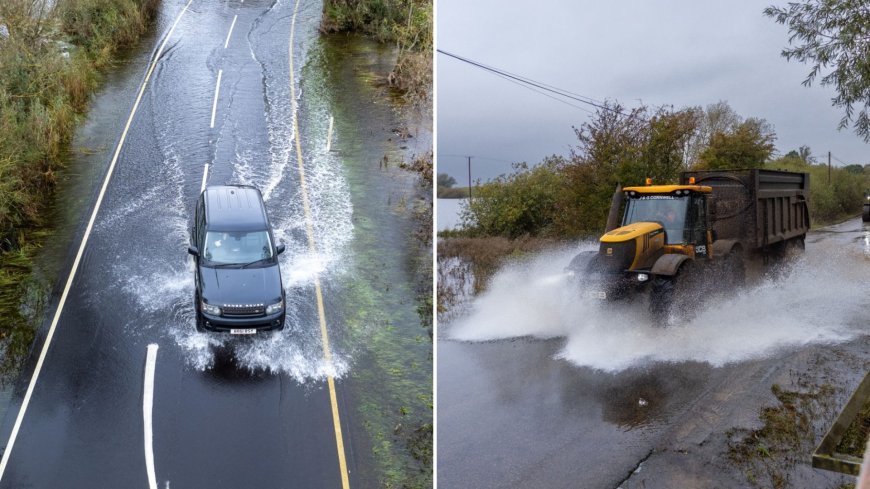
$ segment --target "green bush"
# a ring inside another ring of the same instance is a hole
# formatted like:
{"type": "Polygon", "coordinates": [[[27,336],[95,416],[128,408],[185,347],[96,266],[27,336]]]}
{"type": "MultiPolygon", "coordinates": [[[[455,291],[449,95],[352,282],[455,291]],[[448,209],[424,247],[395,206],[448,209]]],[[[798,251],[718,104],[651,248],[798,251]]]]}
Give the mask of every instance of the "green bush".
{"type": "Polygon", "coordinates": [[[810,176],[810,199],[809,203],[811,218],[814,226],[828,224],[860,213],[865,200],[864,195],[865,189],[870,188],[870,178],[863,174],[856,174],[851,168],[832,168],[830,175],[830,184],[828,180],[828,166],[824,164],[813,164],[792,156],[786,156],[765,164],[766,168],[803,172],[808,172],[810,176]]]}
{"type": "Polygon", "coordinates": [[[462,211],[461,218],[465,227],[483,235],[504,236],[515,238],[526,234],[533,235],[546,234],[555,219],[556,202],[561,183],[560,167],[564,162],[560,157],[550,157],[540,164],[530,169],[524,164],[514,165],[515,172],[509,175],[503,175],[488,183],[475,187],[467,208],[462,211]]]}

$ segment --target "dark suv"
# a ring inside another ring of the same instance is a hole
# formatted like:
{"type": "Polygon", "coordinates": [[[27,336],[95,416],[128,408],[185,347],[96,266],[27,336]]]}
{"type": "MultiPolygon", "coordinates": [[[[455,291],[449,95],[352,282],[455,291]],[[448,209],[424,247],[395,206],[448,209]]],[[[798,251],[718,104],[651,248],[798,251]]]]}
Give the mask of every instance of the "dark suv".
{"type": "Polygon", "coordinates": [[[229,332],[233,334],[254,334],[259,331],[284,328],[285,314],[285,299],[277,256],[285,250],[283,243],[276,245],[260,191],[252,186],[232,185],[228,186],[212,186],[205,189],[198,199],[188,252],[195,257],[195,302],[197,330],[229,332]]]}

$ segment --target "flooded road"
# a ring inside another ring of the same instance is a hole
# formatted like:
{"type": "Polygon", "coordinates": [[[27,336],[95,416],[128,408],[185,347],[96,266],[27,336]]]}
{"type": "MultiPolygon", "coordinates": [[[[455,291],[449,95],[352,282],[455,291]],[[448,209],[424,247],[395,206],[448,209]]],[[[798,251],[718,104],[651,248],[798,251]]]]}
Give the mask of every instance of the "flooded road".
{"type": "Polygon", "coordinates": [[[431,126],[419,128],[414,144],[397,140],[393,132],[401,123],[390,94],[372,82],[385,76],[395,53],[364,39],[338,41],[318,34],[322,3],[315,1],[179,2],[163,1],[154,37],[145,40],[126,68],[110,76],[74,146],[94,148],[75,156],[59,198],[57,237],[42,263],[46,274],[56,267],[62,277],[3,424],[4,453],[0,487],[379,487],[386,483],[414,483],[426,462],[413,457],[409,439],[431,420],[431,345],[417,315],[413,263],[418,249],[407,237],[416,224],[400,202],[415,202],[419,192],[412,174],[377,166],[387,152],[396,160],[430,141],[431,126]],[[194,332],[193,269],[187,251],[193,204],[204,185],[251,184],[260,187],[277,236],[288,248],[280,258],[288,309],[286,330],[242,339],[194,332]],[[120,136],[124,140],[105,190],[99,190],[120,136]],[[74,262],[76,272],[62,299],[60,292],[74,262]],[[97,198],[101,203],[90,227],[84,226],[97,198]],[[387,281],[393,286],[388,295],[370,290],[387,281]],[[73,260],[82,235],[89,239],[79,259],[73,260]],[[59,300],[64,300],[61,314],[52,322],[59,300]],[[351,74],[370,69],[367,80],[351,74]],[[382,242],[372,236],[405,237],[382,242]],[[156,52],[152,73],[144,75],[156,52]],[[132,106],[137,112],[124,128],[132,106]],[[136,102],[140,83],[148,81],[136,102]]]}
{"type": "MultiPolygon", "coordinates": [[[[468,305],[468,311],[439,330],[438,396],[439,430],[438,469],[439,487],[742,487],[765,484],[729,458],[729,449],[743,432],[760,428],[760,408],[779,404],[771,386],[802,391],[816,385],[832,385],[836,394],[810,423],[817,443],[870,366],[870,337],[866,326],[870,317],[863,299],[870,284],[870,248],[867,244],[869,228],[854,219],[809,234],[806,253],[790,271],[756,281],[740,293],[711,300],[688,324],[663,329],[652,327],[643,303],[607,304],[577,299],[567,287],[561,270],[577,249],[556,250],[504,269],[493,278],[487,291],[468,305]]],[[[835,487],[850,478],[810,468],[812,447],[799,447],[789,470],[789,487],[835,487]]]]}

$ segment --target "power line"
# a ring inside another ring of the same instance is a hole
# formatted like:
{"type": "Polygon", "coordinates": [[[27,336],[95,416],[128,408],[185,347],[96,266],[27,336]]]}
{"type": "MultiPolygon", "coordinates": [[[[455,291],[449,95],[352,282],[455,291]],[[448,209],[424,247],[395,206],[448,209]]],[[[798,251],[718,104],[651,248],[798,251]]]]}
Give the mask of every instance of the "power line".
{"type": "Polygon", "coordinates": [[[836,156],[832,155],[832,158],[838,162],[845,166],[849,165],[838,158],[836,156]]]}
{"type": "Polygon", "coordinates": [[[607,106],[605,102],[597,101],[596,99],[578,94],[540,82],[524,76],[511,73],[456,54],[445,51],[441,49],[436,50],[442,54],[505,78],[514,80],[525,85],[529,85],[548,92],[585,104],[620,115],[634,118],[635,116],[607,106]]]}

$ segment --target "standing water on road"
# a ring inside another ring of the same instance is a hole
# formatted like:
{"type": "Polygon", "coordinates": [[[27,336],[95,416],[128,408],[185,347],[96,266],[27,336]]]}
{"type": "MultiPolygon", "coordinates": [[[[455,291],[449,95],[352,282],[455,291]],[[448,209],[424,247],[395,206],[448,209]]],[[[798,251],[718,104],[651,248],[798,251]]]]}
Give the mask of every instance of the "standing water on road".
{"type": "MultiPolygon", "coordinates": [[[[614,372],[653,362],[701,361],[717,366],[772,354],[778,350],[810,343],[833,343],[845,341],[865,333],[864,292],[870,284],[870,271],[866,255],[808,243],[806,254],[797,260],[790,272],[777,278],[764,279],[728,297],[712,299],[700,307],[697,315],[686,324],[661,328],[652,325],[644,296],[632,302],[607,302],[583,298],[562,270],[579,249],[565,249],[543,253],[527,261],[507,266],[493,278],[487,291],[475,300],[468,315],[457,320],[446,329],[448,338],[467,341],[483,341],[522,337],[547,338],[565,337],[566,341],[556,356],[579,366],[614,372]]],[[[595,244],[582,245],[581,250],[596,249],[595,244]]]]}

